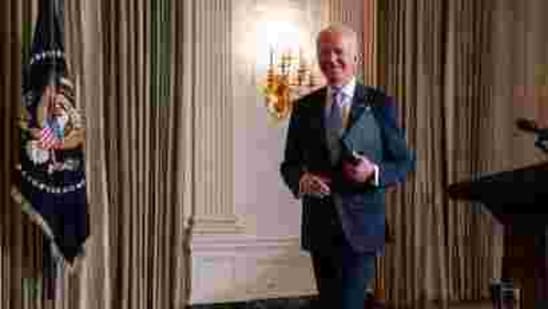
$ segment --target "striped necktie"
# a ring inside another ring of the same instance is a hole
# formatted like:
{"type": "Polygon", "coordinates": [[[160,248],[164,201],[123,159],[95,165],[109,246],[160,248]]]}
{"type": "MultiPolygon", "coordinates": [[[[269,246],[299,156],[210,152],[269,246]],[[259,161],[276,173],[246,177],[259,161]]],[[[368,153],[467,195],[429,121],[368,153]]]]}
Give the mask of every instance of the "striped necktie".
{"type": "Polygon", "coordinates": [[[328,146],[331,154],[331,160],[334,165],[339,159],[341,148],[339,139],[342,132],[343,126],[342,107],[341,109],[342,101],[342,97],[344,94],[337,88],[332,88],[333,90],[331,104],[326,120],[326,130],[328,146]]]}

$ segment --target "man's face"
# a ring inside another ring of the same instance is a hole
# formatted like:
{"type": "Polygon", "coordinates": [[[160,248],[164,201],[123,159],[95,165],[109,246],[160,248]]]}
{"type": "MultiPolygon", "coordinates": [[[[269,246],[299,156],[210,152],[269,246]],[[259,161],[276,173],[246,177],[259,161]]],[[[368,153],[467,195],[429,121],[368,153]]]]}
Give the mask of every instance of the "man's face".
{"type": "Polygon", "coordinates": [[[320,68],[322,71],[329,85],[336,86],[341,86],[345,84],[354,76],[357,65],[357,59],[355,50],[355,46],[351,40],[340,33],[334,32],[322,32],[319,37],[317,49],[320,68]]]}

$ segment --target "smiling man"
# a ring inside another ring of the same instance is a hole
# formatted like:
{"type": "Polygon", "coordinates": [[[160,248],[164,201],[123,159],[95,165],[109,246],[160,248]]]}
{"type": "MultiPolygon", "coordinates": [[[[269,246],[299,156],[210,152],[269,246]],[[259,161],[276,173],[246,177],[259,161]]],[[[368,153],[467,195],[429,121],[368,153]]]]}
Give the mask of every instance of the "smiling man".
{"type": "Polygon", "coordinates": [[[402,132],[397,125],[394,105],[390,97],[378,90],[365,86],[356,80],[358,58],[356,33],[345,25],[331,25],[320,32],[317,38],[317,54],[320,67],[327,81],[327,86],[306,96],[295,103],[288,130],[284,159],[281,165],[281,176],[296,198],[302,199],[303,208],[302,227],[302,247],[311,253],[321,308],[363,308],[366,286],[373,277],[375,256],[383,251],[385,235],[385,213],[384,188],[403,180],[408,172],[414,167],[414,161],[408,149],[402,132]]]}

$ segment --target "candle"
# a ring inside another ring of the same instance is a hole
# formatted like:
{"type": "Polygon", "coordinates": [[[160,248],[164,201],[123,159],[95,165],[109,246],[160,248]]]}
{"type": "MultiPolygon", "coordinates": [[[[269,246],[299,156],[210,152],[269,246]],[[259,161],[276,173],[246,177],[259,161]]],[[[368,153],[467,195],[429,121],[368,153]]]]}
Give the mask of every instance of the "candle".
{"type": "Polygon", "coordinates": [[[272,45],[270,45],[270,53],[269,51],[270,57],[270,61],[269,63],[271,68],[274,64],[274,50],[272,45]]]}

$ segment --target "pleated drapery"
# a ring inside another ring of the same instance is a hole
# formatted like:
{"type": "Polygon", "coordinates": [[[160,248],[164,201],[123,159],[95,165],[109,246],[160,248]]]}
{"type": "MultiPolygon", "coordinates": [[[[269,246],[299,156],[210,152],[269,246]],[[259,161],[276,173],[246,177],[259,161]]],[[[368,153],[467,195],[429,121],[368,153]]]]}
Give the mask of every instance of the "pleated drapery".
{"type": "Polygon", "coordinates": [[[396,241],[388,247],[383,269],[389,303],[396,308],[410,307],[423,308],[437,302],[444,307],[449,302],[488,299],[490,280],[500,277],[503,248],[501,227],[489,213],[479,205],[448,200],[445,190],[449,184],[485,173],[506,170],[544,159],[533,147],[532,137],[517,132],[513,125],[519,115],[541,120],[545,106],[540,103],[542,96],[537,84],[527,100],[520,100],[519,91],[532,86],[532,79],[546,60],[546,40],[541,29],[545,22],[539,14],[545,4],[538,0],[519,4],[511,1],[425,0],[411,2],[403,0],[380,1],[366,0],[364,4],[364,41],[366,82],[383,88],[398,99],[400,121],[406,129],[408,140],[418,157],[417,169],[405,185],[389,193],[388,216],[396,241]]]}
{"type": "MultiPolygon", "coordinates": [[[[233,227],[232,190],[232,106],[231,55],[233,36],[225,36],[223,31],[230,32],[232,8],[230,0],[160,1],[64,1],[67,51],[71,76],[76,85],[77,103],[84,116],[91,235],[86,245],[86,253],[73,270],[64,273],[62,294],[56,302],[41,301],[41,233],[10,200],[11,177],[18,160],[16,119],[21,100],[21,72],[36,15],[37,1],[1,1],[0,95],[0,308],[181,308],[187,303],[190,291],[189,230],[195,213],[197,231],[227,231],[233,227]]],[[[487,298],[489,279],[499,276],[502,250],[500,226],[479,206],[449,201],[444,191],[448,184],[484,172],[508,169],[545,159],[534,150],[532,137],[517,133],[513,127],[514,117],[546,114],[545,91],[538,79],[546,69],[545,0],[516,1],[428,0],[324,0],[324,19],[347,23],[358,30],[363,44],[363,79],[369,84],[380,86],[397,99],[401,121],[418,156],[417,169],[406,184],[389,194],[388,215],[395,237],[383,261],[388,300],[395,308],[424,308],[429,300],[446,302],[487,298]]]]}
{"type": "Polygon", "coordinates": [[[66,271],[62,283],[62,294],[54,301],[42,300],[40,271],[41,241],[40,233],[9,198],[10,175],[17,161],[17,133],[15,124],[21,93],[21,67],[25,42],[29,41],[36,10],[36,1],[8,1],[2,3],[2,41],[10,43],[1,49],[2,77],[1,89],[2,97],[2,152],[0,198],[1,219],[0,246],[0,308],[182,308],[187,301],[188,279],[185,275],[188,266],[187,234],[184,203],[192,198],[191,171],[192,154],[191,109],[190,103],[191,93],[188,70],[192,51],[185,44],[192,36],[191,5],[185,1],[144,1],[65,1],[66,46],[71,75],[76,83],[78,107],[83,111],[86,130],[86,154],[91,235],[86,245],[86,252],[71,271],[66,271]]]}

